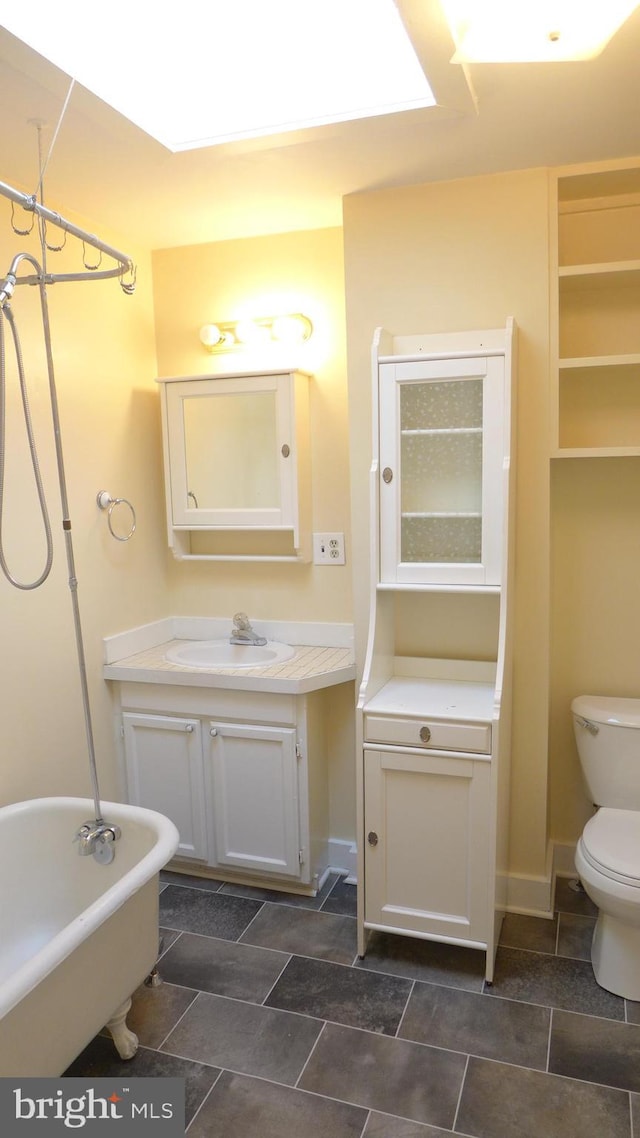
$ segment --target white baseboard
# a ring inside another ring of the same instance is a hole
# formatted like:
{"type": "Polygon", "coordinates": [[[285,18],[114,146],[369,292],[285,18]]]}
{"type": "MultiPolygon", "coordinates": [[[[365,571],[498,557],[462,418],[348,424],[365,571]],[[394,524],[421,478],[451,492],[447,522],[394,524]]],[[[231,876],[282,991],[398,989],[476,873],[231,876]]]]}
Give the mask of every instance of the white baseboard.
{"type": "Polygon", "coordinates": [[[550,842],[547,851],[547,871],[543,876],[509,875],[507,881],[507,911],[525,915],[539,916],[549,918],[553,916],[553,905],[556,877],[575,877],[575,844],[555,842],[550,842]]]}
{"type": "Polygon", "coordinates": [[[357,852],[355,843],[347,840],[329,839],[328,845],[329,861],[331,871],[339,874],[348,880],[350,884],[357,884],[357,852]]]}
{"type": "Polygon", "coordinates": [[[576,843],[553,843],[553,862],[554,876],[567,877],[576,877],[575,859],[576,843]]]}

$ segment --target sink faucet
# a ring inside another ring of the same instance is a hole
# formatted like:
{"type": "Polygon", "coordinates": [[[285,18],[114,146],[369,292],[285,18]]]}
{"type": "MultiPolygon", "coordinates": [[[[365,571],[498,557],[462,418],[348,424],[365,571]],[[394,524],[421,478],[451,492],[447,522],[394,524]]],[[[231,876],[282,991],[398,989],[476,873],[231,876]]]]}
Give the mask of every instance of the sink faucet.
{"type": "Polygon", "coordinates": [[[258,635],[251,626],[248,616],[244,613],[235,613],[233,620],[233,627],[230,638],[230,644],[240,644],[265,645],[267,642],[266,638],[258,635]]]}

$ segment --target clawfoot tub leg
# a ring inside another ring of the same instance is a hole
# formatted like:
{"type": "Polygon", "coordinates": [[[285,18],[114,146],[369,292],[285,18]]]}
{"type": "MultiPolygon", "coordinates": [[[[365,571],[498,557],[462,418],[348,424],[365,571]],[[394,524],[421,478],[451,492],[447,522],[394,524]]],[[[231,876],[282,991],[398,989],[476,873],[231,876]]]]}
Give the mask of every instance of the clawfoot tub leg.
{"type": "Polygon", "coordinates": [[[118,1007],[106,1025],[107,1029],[110,1033],[117,1051],[121,1059],[125,1060],[133,1058],[138,1048],[138,1037],[126,1026],[126,1017],[131,1007],[132,1002],[130,997],[118,1007]]]}
{"type": "MultiPolygon", "coordinates": [[[[158,964],[156,961],[156,964],[144,981],[145,986],[153,988],[161,986],[163,982],[160,974],[158,970],[158,964]]],[[[158,951],[158,960],[164,951],[164,937],[160,937],[158,951]]]]}

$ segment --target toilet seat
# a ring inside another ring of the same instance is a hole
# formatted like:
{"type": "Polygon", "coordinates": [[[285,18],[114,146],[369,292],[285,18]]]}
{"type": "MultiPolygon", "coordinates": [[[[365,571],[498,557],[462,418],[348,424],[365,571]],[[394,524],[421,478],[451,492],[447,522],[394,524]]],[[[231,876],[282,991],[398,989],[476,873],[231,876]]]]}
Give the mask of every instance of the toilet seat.
{"type": "Polygon", "coordinates": [[[586,824],[580,842],[581,851],[586,861],[594,869],[605,876],[622,884],[640,889],[640,812],[603,807],[586,824]]]}

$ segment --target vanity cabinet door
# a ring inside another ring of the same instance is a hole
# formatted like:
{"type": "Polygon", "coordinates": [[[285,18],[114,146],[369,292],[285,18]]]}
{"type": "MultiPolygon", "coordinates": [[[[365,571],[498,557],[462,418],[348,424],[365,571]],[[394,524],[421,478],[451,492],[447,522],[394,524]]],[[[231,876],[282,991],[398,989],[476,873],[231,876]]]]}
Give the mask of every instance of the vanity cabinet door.
{"type": "Polygon", "coordinates": [[[482,946],[487,942],[488,906],[490,761],[475,758],[365,748],[365,926],[482,946]]]}
{"type": "Polygon", "coordinates": [[[210,722],[207,773],[211,814],[212,846],[212,865],[235,868],[273,875],[300,876],[305,853],[300,849],[296,729],[210,722]]]}
{"type": "Polygon", "coordinates": [[[155,810],[171,819],[179,831],[178,856],[207,861],[207,849],[204,801],[204,780],[201,725],[198,719],[169,716],[123,713],[123,733],[129,803],[155,810]]]}

